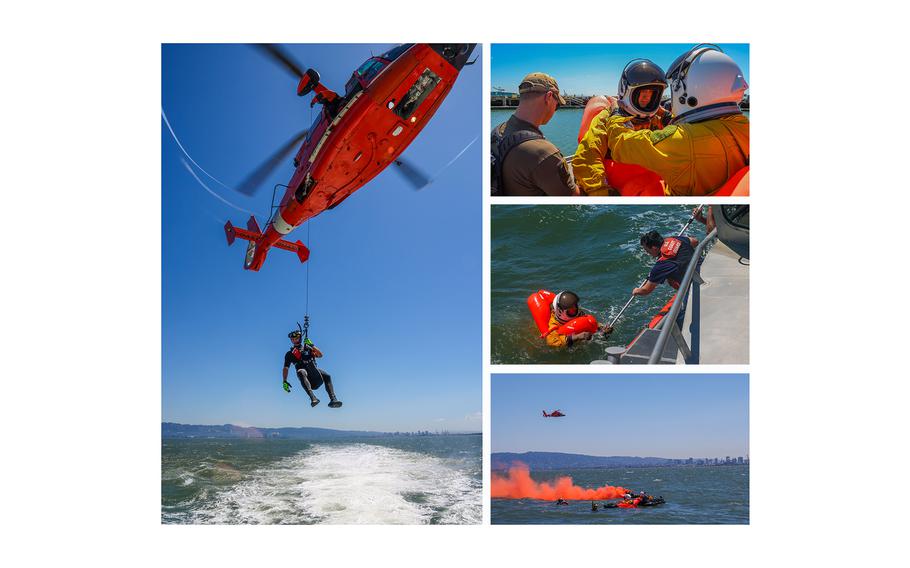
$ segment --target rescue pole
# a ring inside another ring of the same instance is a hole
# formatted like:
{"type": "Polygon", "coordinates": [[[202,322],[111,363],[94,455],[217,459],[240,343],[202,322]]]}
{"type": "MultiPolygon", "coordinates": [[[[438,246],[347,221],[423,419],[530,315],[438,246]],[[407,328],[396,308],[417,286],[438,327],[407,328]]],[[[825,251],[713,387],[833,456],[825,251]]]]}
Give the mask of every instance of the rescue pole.
{"type": "MultiPolygon", "coordinates": [[[[677,237],[681,237],[686,231],[699,213],[703,210],[704,205],[699,205],[695,210],[686,223],[682,227],[677,237]]],[[[612,328],[625,311],[629,306],[636,296],[633,294],[607,327],[612,328]]],[[[647,281],[646,279],[639,287],[643,286],[647,281]]]]}

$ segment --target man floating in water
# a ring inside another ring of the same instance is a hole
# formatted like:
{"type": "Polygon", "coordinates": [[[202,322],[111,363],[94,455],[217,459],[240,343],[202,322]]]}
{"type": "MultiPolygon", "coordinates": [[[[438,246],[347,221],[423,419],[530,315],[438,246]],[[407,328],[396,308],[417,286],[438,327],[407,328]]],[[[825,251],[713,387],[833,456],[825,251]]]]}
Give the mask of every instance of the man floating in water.
{"type": "Polygon", "coordinates": [[[314,360],[324,355],[308,337],[301,344],[302,336],[301,330],[294,330],[288,334],[293,346],[285,355],[283,371],[283,387],[286,392],[290,392],[291,386],[287,379],[289,366],[293,364],[301,384],[311,399],[311,407],[318,405],[320,401],[313,392],[324,384],[330,399],[328,406],[332,408],[342,407],[342,402],[337,399],[334,392],[331,376],[324,371],[317,368],[314,360]]]}

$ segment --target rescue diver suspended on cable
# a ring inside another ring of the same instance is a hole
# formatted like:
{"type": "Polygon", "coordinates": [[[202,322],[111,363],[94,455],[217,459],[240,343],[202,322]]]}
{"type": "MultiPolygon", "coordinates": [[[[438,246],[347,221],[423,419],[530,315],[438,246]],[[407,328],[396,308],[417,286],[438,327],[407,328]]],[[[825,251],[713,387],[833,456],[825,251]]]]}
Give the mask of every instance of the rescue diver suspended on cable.
{"type": "Polygon", "coordinates": [[[289,393],[292,385],[287,381],[288,371],[291,364],[295,365],[296,372],[301,384],[311,399],[311,407],[318,405],[320,401],[313,392],[324,384],[330,399],[328,406],[332,408],[342,407],[342,402],[337,399],[334,392],[331,376],[324,371],[317,368],[314,360],[324,355],[308,337],[302,342],[302,332],[298,329],[287,334],[292,343],[292,348],[286,353],[282,373],[284,390],[289,393]]]}

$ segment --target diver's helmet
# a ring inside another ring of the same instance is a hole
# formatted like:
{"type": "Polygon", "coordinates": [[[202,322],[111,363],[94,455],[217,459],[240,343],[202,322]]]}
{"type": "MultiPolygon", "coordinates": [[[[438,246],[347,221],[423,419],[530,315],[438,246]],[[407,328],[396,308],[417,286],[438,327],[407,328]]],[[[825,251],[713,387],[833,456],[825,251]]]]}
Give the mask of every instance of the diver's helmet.
{"type": "Polygon", "coordinates": [[[675,60],[668,69],[667,76],[671,90],[672,113],[675,120],[692,111],[709,107],[717,110],[716,115],[724,114],[735,108],[738,112],[738,106],[748,85],[738,64],[717,46],[712,44],[698,44],[675,60]]]}
{"type": "Polygon", "coordinates": [[[653,117],[660,105],[662,95],[668,84],[663,70],[652,61],[645,59],[636,59],[629,62],[622,71],[618,88],[619,106],[628,114],[635,117],[645,119],[653,117]]]}

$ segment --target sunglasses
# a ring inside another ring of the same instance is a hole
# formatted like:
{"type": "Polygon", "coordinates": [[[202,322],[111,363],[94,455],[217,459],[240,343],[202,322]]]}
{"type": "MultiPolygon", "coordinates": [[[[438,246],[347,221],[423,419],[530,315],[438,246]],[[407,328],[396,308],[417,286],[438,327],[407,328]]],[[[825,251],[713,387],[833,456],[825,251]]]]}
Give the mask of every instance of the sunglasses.
{"type": "Polygon", "coordinates": [[[558,92],[552,91],[548,91],[548,92],[552,97],[556,104],[557,109],[561,107],[563,105],[561,105],[558,92]]]}

